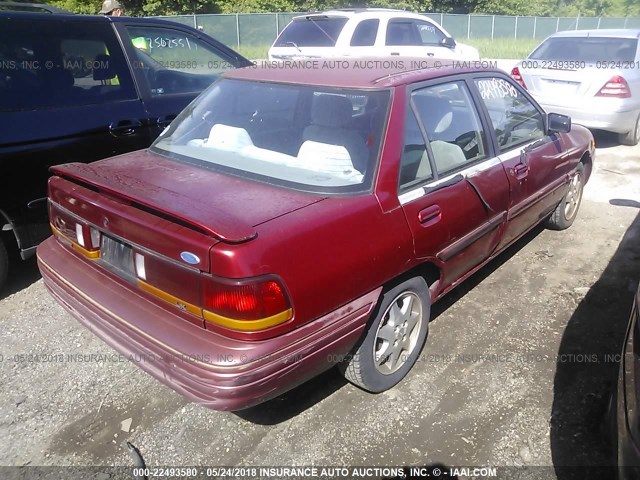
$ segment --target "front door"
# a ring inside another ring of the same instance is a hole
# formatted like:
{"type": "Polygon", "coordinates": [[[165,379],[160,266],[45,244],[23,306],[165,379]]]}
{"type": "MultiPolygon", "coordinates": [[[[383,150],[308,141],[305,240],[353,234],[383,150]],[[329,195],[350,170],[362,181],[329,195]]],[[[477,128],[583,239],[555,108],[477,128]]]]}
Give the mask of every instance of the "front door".
{"type": "Polygon", "coordinates": [[[473,81],[486,108],[494,131],[500,159],[507,172],[511,191],[509,205],[508,224],[499,248],[506,246],[549,214],[560,201],[566,189],[569,164],[562,161],[565,150],[561,137],[556,134],[546,135],[543,112],[510,80],[499,75],[487,76],[483,75],[473,81]]]}

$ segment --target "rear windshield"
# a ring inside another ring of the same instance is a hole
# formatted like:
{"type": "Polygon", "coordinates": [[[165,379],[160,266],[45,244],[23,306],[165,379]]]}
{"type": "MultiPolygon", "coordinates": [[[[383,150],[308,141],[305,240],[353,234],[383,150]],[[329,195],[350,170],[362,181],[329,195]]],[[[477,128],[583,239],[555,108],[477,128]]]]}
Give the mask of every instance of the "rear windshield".
{"type": "Polygon", "coordinates": [[[154,143],[152,150],[180,161],[231,174],[306,191],[328,193],[356,193],[370,190],[375,172],[386,121],[390,93],[386,90],[376,91],[356,90],[223,79],[211,87],[184,111],[154,143]]]}
{"type": "Polygon", "coordinates": [[[635,58],[638,40],[634,38],[577,37],[557,37],[546,39],[529,57],[530,59],[543,60],[568,60],[589,62],[608,61],[633,62],[635,58]]]}
{"type": "Polygon", "coordinates": [[[297,47],[334,47],[338,37],[348,19],[344,17],[309,16],[307,17],[294,19],[282,32],[273,46],[280,47],[292,46],[297,47]]]}

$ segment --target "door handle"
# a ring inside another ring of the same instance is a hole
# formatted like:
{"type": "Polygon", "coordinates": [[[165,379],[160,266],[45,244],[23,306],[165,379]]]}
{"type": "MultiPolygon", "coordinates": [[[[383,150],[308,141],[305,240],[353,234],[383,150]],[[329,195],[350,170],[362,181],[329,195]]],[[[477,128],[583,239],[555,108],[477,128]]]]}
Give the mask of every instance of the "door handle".
{"type": "Polygon", "coordinates": [[[109,129],[110,133],[114,136],[129,136],[135,134],[137,129],[139,129],[143,124],[138,120],[122,120],[117,122],[113,122],[109,125],[109,129]]]}
{"type": "Polygon", "coordinates": [[[169,125],[177,116],[176,114],[167,114],[169,115],[162,116],[157,118],[156,122],[158,126],[163,128],[169,125]]]}
{"type": "Polygon", "coordinates": [[[427,55],[429,57],[434,57],[435,54],[431,52],[428,52],[427,55]]]}
{"type": "Polygon", "coordinates": [[[398,52],[391,52],[390,55],[398,56],[401,54],[398,52]]]}
{"type": "Polygon", "coordinates": [[[528,175],[529,171],[529,167],[528,165],[523,163],[518,163],[520,164],[515,165],[513,169],[511,171],[512,176],[513,176],[519,180],[521,180],[525,179],[528,175]]]}
{"type": "Polygon", "coordinates": [[[432,205],[418,212],[418,221],[424,226],[429,226],[434,224],[440,221],[441,217],[441,210],[439,205],[432,205]]]}

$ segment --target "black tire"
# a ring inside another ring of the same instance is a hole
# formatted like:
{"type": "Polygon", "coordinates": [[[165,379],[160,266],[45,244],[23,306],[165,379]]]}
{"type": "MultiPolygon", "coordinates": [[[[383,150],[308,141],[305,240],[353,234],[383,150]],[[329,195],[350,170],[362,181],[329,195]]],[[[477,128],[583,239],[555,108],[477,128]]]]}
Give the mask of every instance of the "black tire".
{"type": "Polygon", "coordinates": [[[640,114],[636,120],[635,127],[631,131],[624,134],[619,134],[619,142],[624,145],[633,146],[637,145],[640,141],[640,114]]]}
{"type": "Polygon", "coordinates": [[[8,263],[8,256],[5,244],[2,238],[0,238],[0,292],[2,291],[5,285],[7,279],[9,266],[8,263]]]}
{"type": "Polygon", "coordinates": [[[377,393],[387,390],[402,380],[414,365],[424,345],[428,332],[430,313],[430,299],[428,287],[424,279],[420,277],[414,277],[392,288],[383,294],[370,323],[362,338],[345,361],[340,364],[340,370],[348,381],[370,392],[377,393]],[[402,314],[401,307],[407,310],[408,315],[402,314]],[[390,337],[392,343],[381,337],[390,337]],[[376,352],[381,355],[376,362],[376,352]],[[411,326],[413,318],[416,322],[411,326]]]}
{"type": "Polygon", "coordinates": [[[549,229],[562,230],[569,228],[573,223],[577,215],[582,199],[585,179],[584,164],[579,163],[575,173],[572,177],[569,189],[556,208],[547,220],[546,225],[549,229]]]}

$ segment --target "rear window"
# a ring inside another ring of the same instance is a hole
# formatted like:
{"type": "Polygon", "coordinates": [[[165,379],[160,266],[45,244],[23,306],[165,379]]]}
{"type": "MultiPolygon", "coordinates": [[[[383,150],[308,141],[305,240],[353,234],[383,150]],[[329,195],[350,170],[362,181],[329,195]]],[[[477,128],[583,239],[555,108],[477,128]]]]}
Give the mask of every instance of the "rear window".
{"type": "Polygon", "coordinates": [[[385,129],[389,98],[389,90],[370,91],[223,79],[214,85],[180,115],[152,146],[152,150],[180,161],[222,172],[306,191],[329,193],[356,193],[370,190],[385,129]]]}
{"type": "Polygon", "coordinates": [[[611,61],[630,62],[635,60],[638,40],[633,38],[580,37],[556,37],[545,40],[529,57],[530,59],[543,60],[565,60],[582,61],[590,63],[601,61],[611,61]]]}
{"type": "Polygon", "coordinates": [[[334,47],[338,37],[348,19],[344,17],[308,16],[303,18],[294,19],[282,32],[275,42],[274,46],[279,47],[293,46],[302,47],[334,47]]]}

